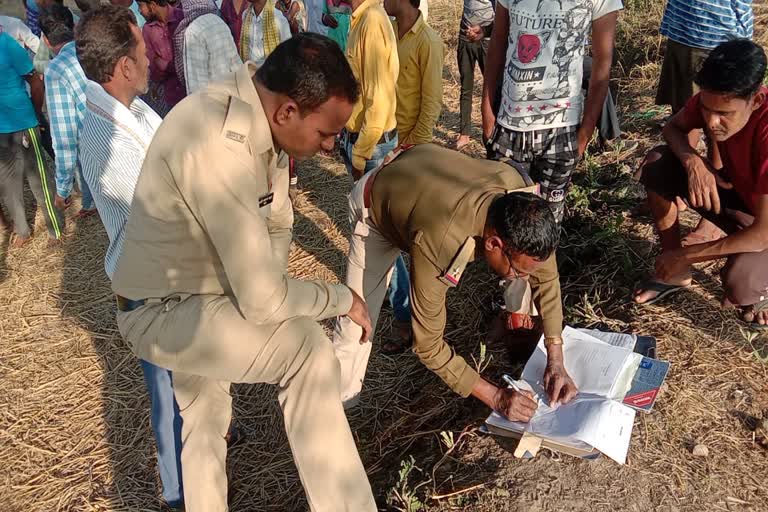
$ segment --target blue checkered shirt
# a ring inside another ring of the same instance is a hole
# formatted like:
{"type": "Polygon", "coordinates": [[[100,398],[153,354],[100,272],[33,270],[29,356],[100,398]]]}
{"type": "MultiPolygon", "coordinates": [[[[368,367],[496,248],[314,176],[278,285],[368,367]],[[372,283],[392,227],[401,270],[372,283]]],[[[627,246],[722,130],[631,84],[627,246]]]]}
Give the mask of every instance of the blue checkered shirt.
{"type": "Polygon", "coordinates": [[[60,51],[51,61],[45,74],[46,102],[55,157],[55,170],[57,194],[64,198],[70,197],[75,173],[78,167],[78,136],[86,109],[85,91],[87,80],[77,58],[74,40],[63,46],[60,51]]]}

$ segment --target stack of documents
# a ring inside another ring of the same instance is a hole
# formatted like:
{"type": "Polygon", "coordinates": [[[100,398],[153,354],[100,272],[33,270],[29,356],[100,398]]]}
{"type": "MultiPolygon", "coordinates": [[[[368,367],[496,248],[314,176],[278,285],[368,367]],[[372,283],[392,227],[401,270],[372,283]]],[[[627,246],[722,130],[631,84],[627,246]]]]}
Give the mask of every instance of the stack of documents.
{"type": "Polygon", "coordinates": [[[552,408],[542,382],[547,360],[546,350],[542,340],[525,366],[521,381],[516,382],[520,388],[530,390],[538,399],[538,408],[529,423],[511,422],[495,412],[485,421],[493,431],[504,430],[520,433],[525,432],[576,450],[588,450],[594,448],[621,464],[625,463],[635,416],[635,408],[649,412],[669,367],[668,363],[648,358],[632,352],[637,338],[631,335],[572,329],[567,326],[563,333],[565,367],[580,391],[570,403],[552,408]],[[625,404],[626,399],[633,397],[632,393],[642,394],[644,398],[637,404],[625,404]]]}

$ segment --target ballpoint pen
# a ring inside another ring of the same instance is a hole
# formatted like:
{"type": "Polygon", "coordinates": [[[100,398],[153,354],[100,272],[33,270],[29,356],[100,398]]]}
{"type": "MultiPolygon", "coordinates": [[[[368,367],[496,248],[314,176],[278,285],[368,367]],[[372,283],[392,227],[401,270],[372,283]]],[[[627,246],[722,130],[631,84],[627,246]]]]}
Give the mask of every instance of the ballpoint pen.
{"type": "Polygon", "coordinates": [[[511,388],[520,393],[522,393],[522,390],[509,375],[505,374],[502,375],[502,380],[507,384],[509,388],[511,388]]]}

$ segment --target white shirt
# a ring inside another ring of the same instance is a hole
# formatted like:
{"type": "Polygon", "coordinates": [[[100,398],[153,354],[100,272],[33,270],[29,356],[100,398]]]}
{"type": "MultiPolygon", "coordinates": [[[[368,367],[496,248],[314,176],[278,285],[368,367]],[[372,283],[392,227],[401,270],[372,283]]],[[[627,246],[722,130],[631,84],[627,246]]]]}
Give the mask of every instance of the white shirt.
{"type": "MultiPolygon", "coordinates": [[[[263,19],[264,11],[262,8],[262,12],[257,16],[252,18],[252,26],[250,34],[250,54],[248,60],[254,62],[257,67],[261,66],[267,58],[264,53],[263,38],[264,33],[263,28],[263,19]]],[[[277,8],[274,8],[274,16],[278,29],[281,43],[291,37],[290,27],[286,18],[277,8]]],[[[244,21],[248,12],[246,8],[241,15],[244,21]]],[[[242,30],[246,30],[244,26],[242,30]]]]}
{"type": "Polygon", "coordinates": [[[23,47],[35,54],[37,53],[40,44],[40,40],[20,19],[8,16],[0,16],[0,28],[11,36],[23,47]]]}
{"type": "Polygon", "coordinates": [[[580,125],[583,110],[582,81],[584,48],[591,33],[592,21],[623,8],[621,0],[498,0],[500,5],[509,10],[510,23],[505,68],[503,76],[502,99],[496,122],[512,131],[527,131],[580,125]]]}
{"type": "Polygon", "coordinates": [[[218,15],[211,13],[196,18],[186,29],[184,35],[184,71],[187,94],[191,94],[196,91],[204,88],[210,83],[238,69],[242,63],[229,28],[218,15]]]}
{"type": "Polygon", "coordinates": [[[141,99],[135,98],[129,109],[110,95],[97,83],[89,81],[86,87],[86,111],[80,133],[78,153],[83,175],[91,191],[96,206],[110,241],[105,258],[105,270],[111,281],[123,244],[124,230],[130,211],[134,192],[145,156],[154,135],[161,123],[161,118],[141,99]]]}

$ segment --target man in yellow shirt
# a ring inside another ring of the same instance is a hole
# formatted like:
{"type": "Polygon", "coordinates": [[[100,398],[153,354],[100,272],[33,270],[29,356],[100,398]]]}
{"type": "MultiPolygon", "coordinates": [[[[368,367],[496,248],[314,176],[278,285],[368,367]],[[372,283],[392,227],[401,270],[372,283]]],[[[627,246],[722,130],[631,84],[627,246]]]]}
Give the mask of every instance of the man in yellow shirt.
{"type": "Polygon", "coordinates": [[[379,166],[387,154],[398,145],[395,97],[399,65],[396,38],[389,19],[379,0],[351,0],[352,13],[346,53],[353,72],[361,87],[361,94],[342,133],[341,142],[342,155],[348,170],[356,181],[365,173],[379,166]]]}
{"type": "MultiPolygon", "coordinates": [[[[396,89],[399,65],[397,42],[390,19],[381,4],[381,0],[351,0],[352,12],[346,54],[354,75],[361,87],[361,94],[341,135],[340,146],[345,165],[355,181],[359,180],[364,174],[380,166],[387,155],[398,146],[398,135],[396,115],[396,89]]],[[[382,351],[390,354],[400,352],[410,343],[410,305],[408,272],[401,257],[396,260],[392,274],[389,297],[395,319],[394,329],[403,341],[394,342],[382,351]]]]}
{"type": "Polygon", "coordinates": [[[433,130],[437,123],[442,105],[442,76],[444,49],[442,39],[425,21],[419,10],[420,0],[383,0],[386,13],[395,18],[393,28],[397,38],[397,47],[400,67],[396,94],[397,102],[396,113],[398,137],[401,144],[419,144],[432,142],[433,130]]]}

